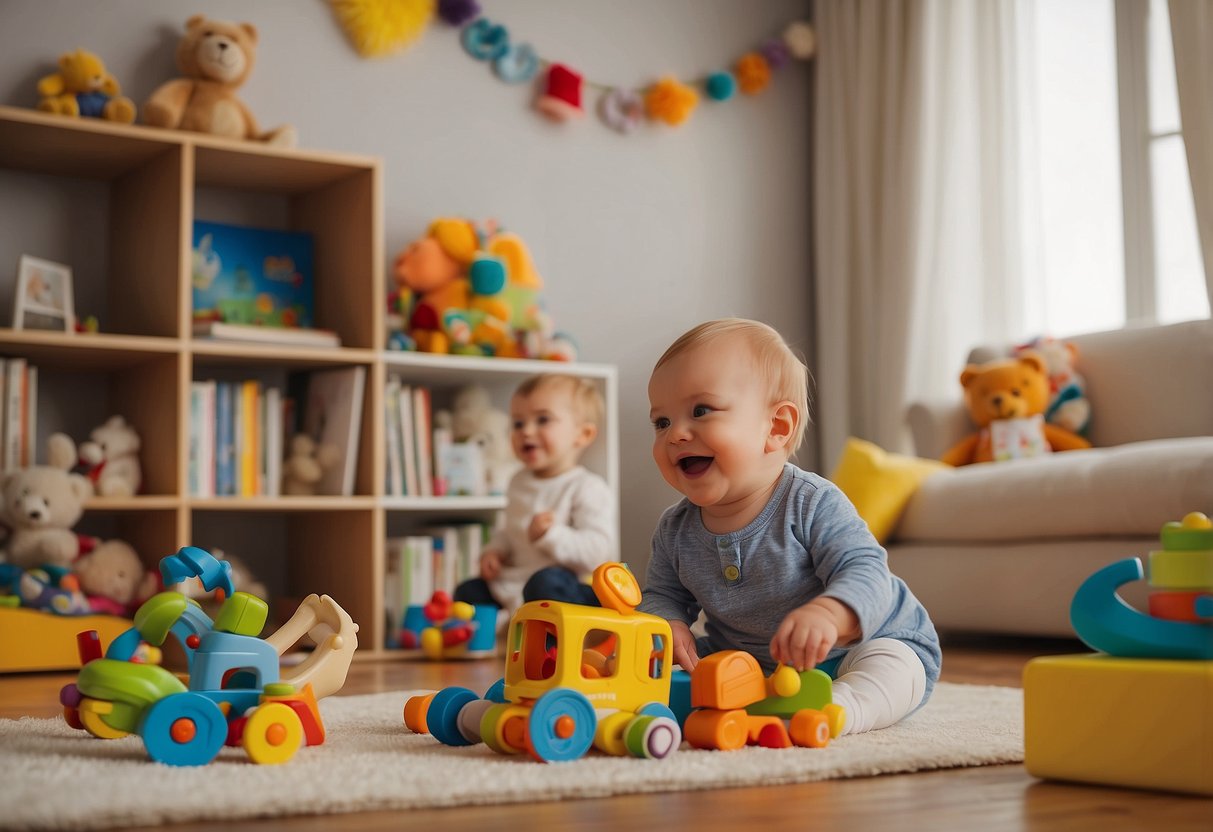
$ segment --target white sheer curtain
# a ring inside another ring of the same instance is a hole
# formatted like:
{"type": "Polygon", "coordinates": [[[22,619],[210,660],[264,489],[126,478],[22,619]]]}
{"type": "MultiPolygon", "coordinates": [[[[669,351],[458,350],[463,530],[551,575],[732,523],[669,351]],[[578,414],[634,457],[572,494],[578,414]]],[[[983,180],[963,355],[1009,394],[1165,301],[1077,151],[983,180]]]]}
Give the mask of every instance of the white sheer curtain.
{"type": "Polygon", "coordinates": [[[1170,0],[1169,7],[1181,122],[1192,186],[1198,231],[1203,257],[1206,283],[1211,307],[1213,307],[1213,3],[1208,0],[1170,0]]]}
{"type": "Polygon", "coordinates": [[[970,3],[941,0],[820,0],[814,15],[819,37],[815,98],[815,219],[818,347],[817,422],[823,471],[832,469],[847,435],[861,436],[889,449],[906,449],[904,421],[908,389],[916,396],[956,397],[956,378],[968,348],[978,341],[1010,339],[1025,315],[1015,285],[1025,238],[1021,222],[1024,193],[1016,171],[1021,155],[1031,151],[1020,138],[1028,133],[1017,117],[1024,90],[1018,66],[1025,40],[1012,0],[970,3]]]}

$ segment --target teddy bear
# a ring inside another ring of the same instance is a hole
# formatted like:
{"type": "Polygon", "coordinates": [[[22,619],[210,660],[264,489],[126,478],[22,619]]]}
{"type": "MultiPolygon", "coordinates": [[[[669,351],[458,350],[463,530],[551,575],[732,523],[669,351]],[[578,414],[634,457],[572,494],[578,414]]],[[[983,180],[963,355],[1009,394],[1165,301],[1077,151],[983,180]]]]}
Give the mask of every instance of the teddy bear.
{"type": "Polygon", "coordinates": [[[520,466],[513,455],[510,439],[510,416],[505,412],[492,406],[489,390],[477,385],[472,385],[456,391],[450,412],[441,411],[435,415],[435,423],[449,426],[453,440],[457,443],[471,443],[479,446],[486,480],[486,493],[494,495],[504,494],[511,478],[520,466]]]}
{"type": "Polygon", "coordinates": [[[3,520],[12,532],[7,544],[8,560],[17,566],[28,569],[45,565],[69,567],[82,552],[82,538],[70,530],[82,515],[85,501],[91,496],[92,490],[86,478],[52,466],[34,466],[9,472],[4,475],[0,489],[3,499],[3,520]]]}
{"type": "Polygon", "coordinates": [[[249,78],[255,61],[258,32],[252,24],[210,20],[202,14],[187,19],[185,34],[179,42],[176,53],[177,66],[185,77],[172,80],[158,87],[143,106],[143,121],[150,126],[181,129],[234,138],[262,141],[272,145],[291,147],[297,142],[294,126],[285,125],[266,132],[260,130],[254,117],[235,91],[249,78]]]}
{"type": "Polygon", "coordinates": [[[1039,353],[1046,363],[1050,395],[1044,417],[1047,422],[1058,425],[1083,436],[1090,421],[1090,403],[1085,394],[1086,386],[1084,377],[1075,370],[1079,350],[1075,344],[1045,336],[1040,336],[1014,350],[1015,356],[1029,350],[1039,353]]]}
{"type": "Polygon", "coordinates": [[[98,543],[93,550],[80,556],[72,565],[72,571],[76,578],[80,590],[88,600],[89,607],[92,612],[123,616],[130,615],[139,605],[157,592],[159,587],[156,573],[145,568],[136,552],[130,545],[120,540],[106,540],[98,543]]]}
{"type": "Polygon", "coordinates": [[[48,439],[48,461],[51,466],[81,474],[87,478],[95,495],[106,497],[125,497],[137,494],[142,483],[142,472],[139,454],[141,443],[138,433],[119,415],[115,415],[90,432],[90,439],[80,444],[78,449],[70,437],[62,433],[54,433],[48,439]]]}
{"type": "Polygon", "coordinates": [[[36,108],[42,111],[76,117],[84,116],[124,123],[133,123],[136,113],[135,104],[128,98],[121,96],[119,83],[105,68],[101,58],[86,50],[78,49],[60,56],[58,63],[58,71],[42,78],[38,83],[37,90],[41,98],[36,108]]]}
{"type": "Polygon", "coordinates": [[[1091,447],[1088,441],[1065,428],[1045,422],[1043,416],[1048,403],[1049,391],[1046,363],[1038,353],[1027,351],[1017,357],[967,365],[960,376],[968,412],[979,430],[960,441],[943,455],[943,461],[954,466],[983,462],[1031,457],[1052,451],[1065,451],[1091,447]]]}
{"type": "Polygon", "coordinates": [[[315,495],[317,485],[326,470],[340,462],[340,450],[335,446],[328,443],[319,444],[310,436],[301,432],[291,438],[287,456],[283,463],[282,484],[282,495],[315,495]]]}

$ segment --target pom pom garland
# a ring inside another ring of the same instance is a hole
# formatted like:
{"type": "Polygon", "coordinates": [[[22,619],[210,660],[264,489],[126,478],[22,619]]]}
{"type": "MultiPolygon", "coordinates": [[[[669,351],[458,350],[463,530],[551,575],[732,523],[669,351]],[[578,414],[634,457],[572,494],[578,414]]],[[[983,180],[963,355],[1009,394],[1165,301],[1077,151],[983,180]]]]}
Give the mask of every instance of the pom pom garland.
{"type": "MultiPolygon", "coordinates": [[[[395,0],[395,2],[416,2],[437,7],[438,16],[452,26],[462,27],[461,42],[470,56],[489,63],[500,80],[513,84],[526,83],[543,70],[547,73],[534,106],[552,119],[563,121],[583,115],[582,98],[585,88],[599,94],[598,113],[604,124],[624,135],[636,129],[644,116],[674,127],[687,121],[699,102],[700,90],[711,99],[720,103],[733,98],[738,90],[752,97],[769,87],[773,73],[787,65],[791,59],[808,60],[816,51],[816,35],[810,24],[801,20],[790,23],[777,38],[768,39],[756,50],[742,55],[731,72],[720,71],[686,82],[668,76],[636,91],[587,81],[574,67],[544,59],[528,44],[512,45],[507,27],[482,18],[477,0],[395,0]]],[[[342,2],[372,4],[373,0],[329,0],[335,5],[342,2]]],[[[378,0],[390,5],[394,0],[378,0]]]]}

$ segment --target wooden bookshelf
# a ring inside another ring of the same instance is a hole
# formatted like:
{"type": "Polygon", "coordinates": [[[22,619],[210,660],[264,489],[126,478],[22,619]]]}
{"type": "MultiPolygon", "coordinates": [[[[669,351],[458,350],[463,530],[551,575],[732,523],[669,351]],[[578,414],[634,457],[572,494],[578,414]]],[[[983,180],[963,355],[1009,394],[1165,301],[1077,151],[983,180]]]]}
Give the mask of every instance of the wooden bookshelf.
{"type": "MultiPolygon", "coordinates": [[[[504,505],[504,498],[400,498],[385,494],[384,385],[389,374],[432,389],[439,407],[461,386],[481,383],[504,409],[514,386],[526,376],[545,371],[571,372],[594,380],[606,399],[606,425],[583,462],[619,491],[616,373],[611,366],[386,352],[382,163],[376,158],[308,150],[286,150],[198,134],[50,115],[26,109],[0,107],[0,223],[25,216],[28,204],[40,224],[68,224],[90,210],[102,219],[68,235],[44,235],[61,242],[31,252],[20,234],[1,234],[0,304],[13,298],[17,257],[26,253],[73,266],[77,315],[97,314],[103,330],[95,335],[22,331],[0,326],[0,357],[25,357],[39,367],[41,392],[68,400],[39,404],[39,445],[50,431],[61,429],[78,439],[114,412],[126,416],[141,434],[145,494],[126,499],[94,499],[87,505],[85,521],[98,519],[106,534],[131,541],[150,567],[182,545],[225,545],[248,562],[250,550],[272,552],[280,574],[257,575],[288,598],[314,592],[331,594],[361,624],[359,658],[385,658],[400,655],[384,649],[384,543],[388,535],[454,519],[490,521],[504,505]],[[187,493],[190,382],[226,371],[281,373],[357,365],[367,369],[352,497],[198,498],[187,493]],[[339,333],[342,347],[327,349],[213,342],[191,337],[191,230],[195,219],[231,221],[212,213],[216,195],[220,204],[238,207],[242,223],[310,232],[315,240],[315,325],[339,333]],[[106,253],[101,262],[77,262],[80,249],[106,253]],[[92,204],[65,206],[81,196],[92,204]],[[59,422],[43,411],[60,411],[59,422]],[[76,388],[89,392],[73,401],[76,388]]],[[[10,323],[11,305],[0,311],[0,323],[10,323]]]]}

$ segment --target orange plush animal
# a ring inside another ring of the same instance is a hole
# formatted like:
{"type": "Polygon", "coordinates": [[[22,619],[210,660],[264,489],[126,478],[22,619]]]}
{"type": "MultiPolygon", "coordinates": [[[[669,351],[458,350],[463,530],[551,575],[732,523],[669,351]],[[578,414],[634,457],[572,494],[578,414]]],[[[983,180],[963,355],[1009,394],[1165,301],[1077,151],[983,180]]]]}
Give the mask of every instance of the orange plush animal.
{"type": "Polygon", "coordinates": [[[1043,416],[1049,401],[1048,370],[1043,357],[1029,350],[1012,359],[994,360],[983,364],[966,366],[960,377],[969,414],[980,430],[968,436],[943,455],[943,461],[954,466],[983,462],[1031,457],[1052,451],[1064,451],[1090,447],[1090,443],[1070,430],[1045,422],[1043,416]]]}

